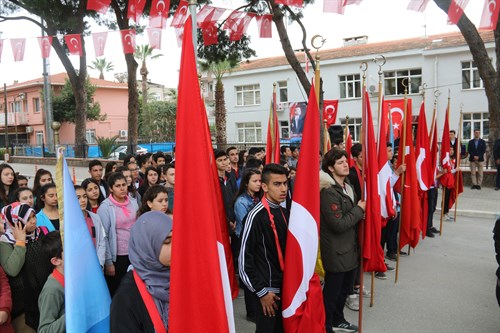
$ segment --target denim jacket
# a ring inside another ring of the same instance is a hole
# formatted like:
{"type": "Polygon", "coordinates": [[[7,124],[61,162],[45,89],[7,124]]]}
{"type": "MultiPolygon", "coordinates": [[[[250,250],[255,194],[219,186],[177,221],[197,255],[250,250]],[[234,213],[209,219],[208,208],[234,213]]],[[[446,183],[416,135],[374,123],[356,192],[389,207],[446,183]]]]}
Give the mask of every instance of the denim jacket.
{"type": "Polygon", "coordinates": [[[237,236],[239,238],[243,229],[243,222],[246,216],[250,210],[254,207],[256,203],[253,197],[251,197],[248,193],[244,193],[238,197],[235,202],[234,207],[235,216],[236,220],[236,224],[235,233],[237,236]]]}

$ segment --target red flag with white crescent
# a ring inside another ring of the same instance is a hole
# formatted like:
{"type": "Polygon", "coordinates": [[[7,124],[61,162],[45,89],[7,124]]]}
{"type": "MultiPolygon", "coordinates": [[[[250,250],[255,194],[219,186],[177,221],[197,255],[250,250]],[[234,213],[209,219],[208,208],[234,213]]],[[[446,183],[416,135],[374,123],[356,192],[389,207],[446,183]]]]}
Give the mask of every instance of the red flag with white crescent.
{"type": "Polygon", "coordinates": [[[104,51],[107,39],[108,32],[106,30],[105,32],[101,32],[95,33],[92,34],[94,49],[96,58],[104,55],[104,51]]]}
{"type": "Polygon", "coordinates": [[[319,135],[320,131],[318,119],[320,118],[314,85],[312,85],[309,95],[309,99],[305,118],[301,149],[299,160],[289,221],[285,257],[282,298],[283,302],[283,321],[285,332],[295,333],[302,332],[325,332],[325,317],[320,279],[315,272],[315,267],[318,254],[320,213],[319,180],[317,157],[320,148],[319,141],[319,135]]]}
{"type": "Polygon", "coordinates": [[[137,23],[139,23],[140,17],[142,16],[146,2],[146,0],[129,0],[128,3],[128,7],[127,18],[133,20],[137,23]]]}
{"type": "Polygon", "coordinates": [[[38,40],[41,52],[42,58],[49,58],[52,45],[52,36],[42,36],[44,37],[39,37],[37,38],[38,40]]]}
{"type": "Polygon", "coordinates": [[[161,43],[162,29],[160,28],[148,28],[147,30],[150,47],[154,49],[161,49],[161,43]]]}
{"type": "Polygon", "coordinates": [[[218,44],[218,29],[214,22],[212,25],[206,26],[206,27],[202,29],[203,41],[205,46],[214,45],[214,44],[218,44]]]}
{"type": "Polygon", "coordinates": [[[479,27],[479,29],[491,30],[495,30],[497,25],[500,9],[500,0],[485,0],[485,3],[479,27]]]}
{"type": "Polygon", "coordinates": [[[303,0],[275,0],[275,3],[278,4],[289,6],[298,7],[303,7],[303,0]]]}
{"type": "Polygon", "coordinates": [[[110,6],[111,0],[88,0],[87,3],[87,10],[93,10],[102,14],[105,14],[110,6]]]}
{"type": "Polygon", "coordinates": [[[255,16],[255,14],[253,13],[249,13],[243,12],[240,18],[233,20],[232,23],[230,30],[230,41],[237,41],[241,39],[246,32],[248,26],[251,21],[255,16]]]}
{"type": "Polygon", "coordinates": [[[449,22],[452,24],[457,24],[464,12],[464,10],[467,5],[469,1],[470,0],[451,0],[451,2],[448,10],[448,14],[449,22]]]}
{"type": "Polygon", "coordinates": [[[408,2],[407,10],[411,10],[419,12],[423,12],[425,9],[429,1],[430,0],[410,0],[409,4],[408,2]]]}
{"type": "Polygon", "coordinates": [[[272,15],[270,14],[265,14],[267,15],[256,16],[257,25],[259,33],[259,37],[262,38],[272,38],[272,15]]]}
{"type": "Polygon", "coordinates": [[[207,29],[213,26],[225,12],[227,10],[223,8],[214,7],[209,5],[205,5],[200,11],[197,15],[197,24],[198,28],[204,29],[207,28],[207,29]]]}
{"type": "MultiPolygon", "coordinates": [[[[394,138],[400,138],[401,130],[403,126],[404,108],[404,99],[400,99],[396,100],[384,100],[383,105],[384,111],[390,112],[391,117],[393,126],[393,134],[394,138]]],[[[408,99],[408,110],[412,110],[412,104],[411,99],[408,99]]]]}
{"type": "Polygon", "coordinates": [[[13,53],[14,59],[16,62],[21,61],[23,61],[24,58],[26,38],[19,38],[17,39],[11,39],[11,45],[13,53]]]}
{"type": "Polygon", "coordinates": [[[82,56],[83,52],[82,42],[81,35],[79,34],[71,34],[69,35],[63,36],[70,54],[75,55],[82,56]]]}
{"type": "Polygon", "coordinates": [[[440,183],[445,187],[451,189],[454,185],[454,178],[451,172],[452,168],[451,167],[450,157],[449,122],[448,115],[449,111],[447,108],[443,130],[441,138],[440,157],[440,163],[443,169],[448,171],[440,177],[440,183]]]}
{"type": "Polygon", "coordinates": [[[184,0],[181,0],[174,14],[171,24],[171,26],[177,28],[181,28],[184,24],[188,17],[189,17],[188,2],[184,0]]]}
{"type": "Polygon", "coordinates": [[[149,28],[166,28],[166,21],[168,17],[170,5],[170,0],[153,0],[150,11],[149,24],[149,28]]]}
{"type": "Polygon", "coordinates": [[[324,100],[323,105],[323,119],[327,120],[327,128],[336,123],[338,110],[338,100],[324,100]]]}
{"type": "Polygon", "coordinates": [[[134,29],[125,29],[127,30],[122,30],[120,31],[121,35],[123,50],[124,54],[133,54],[135,50],[135,45],[136,47],[135,41],[136,33],[134,29]]]}

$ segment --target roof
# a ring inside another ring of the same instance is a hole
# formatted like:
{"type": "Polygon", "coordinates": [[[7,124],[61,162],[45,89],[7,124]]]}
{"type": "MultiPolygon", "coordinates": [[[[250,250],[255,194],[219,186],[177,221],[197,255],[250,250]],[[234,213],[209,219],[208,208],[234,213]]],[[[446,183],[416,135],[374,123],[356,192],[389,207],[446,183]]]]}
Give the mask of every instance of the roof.
{"type": "MultiPolygon", "coordinates": [[[[345,58],[377,54],[384,54],[392,52],[396,52],[419,49],[420,50],[433,50],[451,47],[463,46],[467,45],[461,32],[454,32],[423,37],[419,37],[399,40],[388,41],[347,46],[332,49],[322,50],[319,53],[321,61],[335,59],[345,58]]],[[[250,70],[280,66],[289,66],[288,62],[285,56],[256,59],[241,62],[239,66],[232,71],[237,72],[250,70]]],[[[492,31],[480,31],[480,35],[485,43],[494,42],[494,36],[492,31]]],[[[300,62],[304,56],[304,52],[297,52],[296,55],[300,62]]]]}
{"type": "MultiPolygon", "coordinates": [[[[126,83],[122,83],[110,81],[94,78],[89,77],[90,83],[100,88],[119,89],[128,89],[128,85],[126,83]]],[[[16,83],[7,87],[7,90],[15,90],[20,88],[24,88],[43,85],[43,77],[23,82],[16,83]]],[[[59,74],[49,75],[51,86],[64,86],[65,82],[68,77],[67,73],[57,73],[59,74]]]]}

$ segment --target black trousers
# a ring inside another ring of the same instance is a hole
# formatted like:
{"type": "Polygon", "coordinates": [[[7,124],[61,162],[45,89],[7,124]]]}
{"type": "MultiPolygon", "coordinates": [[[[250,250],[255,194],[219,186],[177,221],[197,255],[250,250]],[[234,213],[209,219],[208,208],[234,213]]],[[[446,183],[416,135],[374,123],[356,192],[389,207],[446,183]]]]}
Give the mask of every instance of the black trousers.
{"type": "Polygon", "coordinates": [[[496,181],[496,186],[494,187],[499,188],[500,188],[500,164],[497,164],[497,168],[496,181]]]}
{"type": "MultiPolygon", "coordinates": [[[[275,311],[275,316],[273,317],[265,316],[262,307],[259,297],[253,294],[254,302],[256,317],[256,333],[284,333],[283,321],[282,314],[282,306],[281,301],[277,301],[278,306],[278,310],[275,311]]],[[[277,296],[282,297],[278,294],[277,296]]]]}
{"type": "Polygon", "coordinates": [[[399,228],[399,213],[397,213],[396,217],[393,219],[388,221],[388,222],[386,226],[386,243],[387,253],[390,253],[397,254],[397,246],[398,248],[397,236],[399,228]]]}
{"type": "Polygon", "coordinates": [[[433,227],[433,216],[436,209],[437,203],[438,188],[432,188],[428,190],[428,213],[427,230],[428,230],[433,227]]]}
{"type": "Polygon", "coordinates": [[[325,326],[327,332],[331,332],[333,326],[341,323],[346,322],[343,311],[346,300],[353,282],[356,269],[353,270],[339,273],[329,272],[325,272],[325,282],[323,290],[323,295],[325,311],[325,326]]]}
{"type": "Polygon", "coordinates": [[[445,188],[444,205],[443,214],[448,214],[449,210],[449,206],[451,190],[453,189],[445,188]]]}
{"type": "Polygon", "coordinates": [[[127,272],[128,266],[129,268],[130,263],[128,255],[124,255],[126,256],[117,256],[116,261],[115,263],[114,261],[115,271],[115,276],[113,277],[105,275],[107,285],[111,296],[113,296],[116,291],[118,288],[122,278],[127,272]]]}

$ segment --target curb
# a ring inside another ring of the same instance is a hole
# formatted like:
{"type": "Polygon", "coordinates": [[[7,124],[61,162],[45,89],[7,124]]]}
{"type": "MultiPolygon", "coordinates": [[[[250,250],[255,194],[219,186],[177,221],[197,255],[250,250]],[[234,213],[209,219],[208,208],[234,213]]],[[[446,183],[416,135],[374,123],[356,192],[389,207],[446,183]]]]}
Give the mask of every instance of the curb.
{"type": "MultiPolygon", "coordinates": [[[[486,218],[495,218],[499,216],[500,216],[500,212],[483,211],[473,210],[457,210],[457,216],[473,217],[486,218]]],[[[441,212],[441,208],[437,208],[435,212],[441,212]]],[[[450,210],[450,213],[454,212],[454,210],[450,210]]]]}

